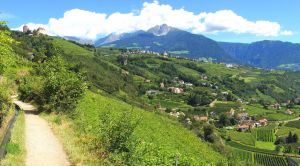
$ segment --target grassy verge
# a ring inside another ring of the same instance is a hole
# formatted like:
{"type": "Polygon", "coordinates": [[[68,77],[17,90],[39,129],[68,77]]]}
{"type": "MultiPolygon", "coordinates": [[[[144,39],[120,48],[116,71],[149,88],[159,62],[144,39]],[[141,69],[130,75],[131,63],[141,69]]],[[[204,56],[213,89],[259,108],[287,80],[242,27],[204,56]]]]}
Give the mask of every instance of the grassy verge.
{"type": "Polygon", "coordinates": [[[11,139],[6,148],[7,148],[7,154],[3,160],[1,161],[0,165],[7,166],[24,166],[25,164],[25,158],[26,154],[25,145],[25,133],[24,135],[25,129],[24,130],[25,127],[24,125],[25,121],[24,112],[20,112],[19,116],[18,116],[16,121],[12,130],[12,134],[11,139]]]}
{"type": "Polygon", "coordinates": [[[235,148],[244,150],[254,152],[267,154],[274,155],[278,154],[273,150],[263,149],[256,148],[251,146],[244,145],[233,141],[228,141],[227,144],[228,145],[235,148]]]}
{"type": "Polygon", "coordinates": [[[76,135],[76,133],[74,130],[73,124],[69,118],[64,115],[59,115],[43,113],[41,115],[42,118],[46,119],[49,123],[53,131],[63,145],[64,149],[68,155],[70,160],[72,164],[79,166],[92,166],[105,165],[103,161],[97,156],[94,154],[90,153],[88,149],[86,147],[80,140],[80,136],[76,135]]]}
{"type": "Polygon", "coordinates": [[[260,141],[256,141],[256,143],[255,147],[260,149],[275,150],[276,147],[273,142],[266,142],[260,141]]]}

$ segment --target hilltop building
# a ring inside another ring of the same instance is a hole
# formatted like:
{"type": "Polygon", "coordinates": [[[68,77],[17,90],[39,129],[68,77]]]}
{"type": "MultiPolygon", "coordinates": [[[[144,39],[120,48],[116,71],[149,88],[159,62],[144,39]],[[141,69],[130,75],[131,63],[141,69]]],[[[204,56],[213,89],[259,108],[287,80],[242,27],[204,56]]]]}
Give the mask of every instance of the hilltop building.
{"type": "Polygon", "coordinates": [[[40,26],[37,30],[37,34],[39,35],[42,34],[46,34],[47,33],[45,29],[41,27],[40,26]]]}
{"type": "Polygon", "coordinates": [[[26,33],[30,30],[28,26],[26,25],[24,25],[23,28],[23,32],[26,33]]]}

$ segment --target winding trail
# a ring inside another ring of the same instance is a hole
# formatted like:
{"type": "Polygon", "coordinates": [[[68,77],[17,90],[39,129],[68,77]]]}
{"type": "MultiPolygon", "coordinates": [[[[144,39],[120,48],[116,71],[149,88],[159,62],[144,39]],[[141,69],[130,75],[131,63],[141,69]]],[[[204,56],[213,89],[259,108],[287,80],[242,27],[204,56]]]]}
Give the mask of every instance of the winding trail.
{"type": "Polygon", "coordinates": [[[63,149],[63,147],[55,136],[47,122],[47,121],[41,118],[33,113],[37,113],[37,109],[33,106],[29,104],[18,101],[13,102],[25,111],[25,138],[27,155],[26,158],[26,166],[69,166],[71,165],[66,154],[63,149]]]}

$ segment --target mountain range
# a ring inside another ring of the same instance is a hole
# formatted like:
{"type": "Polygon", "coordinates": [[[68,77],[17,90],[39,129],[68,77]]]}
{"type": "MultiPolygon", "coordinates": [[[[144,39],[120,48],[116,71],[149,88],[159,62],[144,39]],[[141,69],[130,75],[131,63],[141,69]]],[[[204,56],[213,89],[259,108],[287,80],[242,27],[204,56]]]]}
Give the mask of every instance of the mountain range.
{"type": "Polygon", "coordinates": [[[202,35],[195,34],[163,24],[153,27],[146,31],[142,30],[129,33],[115,34],[111,34],[98,40],[93,44],[97,47],[111,47],[146,50],[163,53],[165,51],[172,55],[194,59],[205,58],[210,58],[217,62],[233,63],[253,66],[256,67],[271,69],[279,69],[300,70],[300,44],[278,41],[272,41],[268,40],[249,43],[241,43],[219,42],[213,40],[202,35]]]}
{"type": "Polygon", "coordinates": [[[165,24],[151,28],[147,31],[142,31],[142,30],[131,33],[126,33],[117,35],[113,34],[106,37],[95,42],[95,46],[97,47],[101,46],[110,47],[126,48],[148,50],[162,53],[165,51],[175,56],[180,56],[195,59],[202,57],[211,58],[217,61],[222,62],[234,62],[234,59],[219,46],[217,42],[206,37],[201,35],[197,35],[175,28],[169,26],[165,24]]]}
{"type": "Polygon", "coordinates": [[[261,41],[248,44],[240,43],[233,43],[219,42],[219,46],[222,48],[236,60],[240,63],[249,65],[257,67],[275,69],[285,69],[300,70],[300,44],[278,41],[274,41],[264,40],[266,41],[261,41]]]}

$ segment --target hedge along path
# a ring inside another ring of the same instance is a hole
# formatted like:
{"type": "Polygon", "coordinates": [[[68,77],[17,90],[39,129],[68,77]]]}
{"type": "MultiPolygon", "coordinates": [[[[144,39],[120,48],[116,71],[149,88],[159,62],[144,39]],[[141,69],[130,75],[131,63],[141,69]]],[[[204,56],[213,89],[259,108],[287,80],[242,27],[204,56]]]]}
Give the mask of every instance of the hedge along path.
{"type": "Polygon", "coordinates": [[[21,109],[25,111],[25,138],[26,154],[27,152],[26,159],[26,166],[69,166],[71,165],[65,152],[63,149],[63,147],[55,136],[47,122],[43,119],[36,115],[37,111],[35,107],[30,104],[25,103],[20,101],[15,101],[13,102],[21,108],[21,109]]]}

